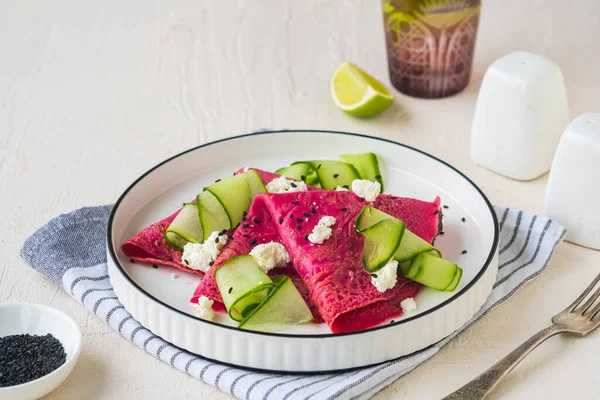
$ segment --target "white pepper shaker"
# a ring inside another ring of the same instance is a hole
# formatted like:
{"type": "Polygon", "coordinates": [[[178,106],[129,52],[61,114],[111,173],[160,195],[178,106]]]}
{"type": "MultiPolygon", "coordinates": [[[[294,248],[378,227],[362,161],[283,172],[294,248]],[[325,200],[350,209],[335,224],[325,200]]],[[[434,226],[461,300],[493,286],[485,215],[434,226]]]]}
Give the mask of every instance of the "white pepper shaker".
{"type": "Polygon", "coordinates": [[[485,73],[477,101],[472,129],[471,146],[471,157],[477,164],[504,176],[519,180],[532,180],[546,173],[549,169],[561,135],[568,123],[568,106],[563,76],[557,64],[543,56],[523,51],[517,51],[504,56],[494,62],[485,73]]]}
{"type": "Polygon", "coordinates": [[[595,208],[597,202],[600,197],[600,113],[585,113],[574,120],[569,124],[561,138],[550,172],[546,194],[545,205],[545,214],[564,226],[567,230],[566,240],[584,246],[600,250],[600,215],[595,208]]]}

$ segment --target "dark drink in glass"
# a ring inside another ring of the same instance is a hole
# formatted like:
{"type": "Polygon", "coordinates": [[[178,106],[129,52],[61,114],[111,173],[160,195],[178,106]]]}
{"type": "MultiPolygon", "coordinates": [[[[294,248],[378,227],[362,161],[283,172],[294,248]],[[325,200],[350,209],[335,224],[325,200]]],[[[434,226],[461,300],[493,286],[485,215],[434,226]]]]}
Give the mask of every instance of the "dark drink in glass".
{"type": "Polygon", "coordinates": [[[463,90],[468,84],[470,77],[481,4],[481,0],[383,0],[383,11],[390,79],[394,87],[401,92],[411,96],[425,98],[438,98],[453,95],[463,90]]]}

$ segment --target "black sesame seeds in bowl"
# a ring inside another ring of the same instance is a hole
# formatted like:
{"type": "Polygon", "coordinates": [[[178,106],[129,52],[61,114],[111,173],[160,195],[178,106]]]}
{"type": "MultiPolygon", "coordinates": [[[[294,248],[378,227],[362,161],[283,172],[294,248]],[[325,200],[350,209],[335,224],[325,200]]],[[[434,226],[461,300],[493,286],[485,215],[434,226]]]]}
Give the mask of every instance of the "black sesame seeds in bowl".
{"type": "Polygon", "coordinates": [[[40,335],[21,334],[0,337],[0,370],[0,387],[6,387],[19,385],[42,377],[54,371],[64,364],[66,360],[66,354],[60,341],[50,334],[40,335]]]}
{"type": "Polygon", "coordinates": [[[0,365],[0,400],[11,399],[36,399],[44,396],[60,385],[71,372],[77,361],[82,345],[82,335],[78,326],[72,318],[58,310],[44,305],[21,303],[6,303],[0,305],[0,365]]]}

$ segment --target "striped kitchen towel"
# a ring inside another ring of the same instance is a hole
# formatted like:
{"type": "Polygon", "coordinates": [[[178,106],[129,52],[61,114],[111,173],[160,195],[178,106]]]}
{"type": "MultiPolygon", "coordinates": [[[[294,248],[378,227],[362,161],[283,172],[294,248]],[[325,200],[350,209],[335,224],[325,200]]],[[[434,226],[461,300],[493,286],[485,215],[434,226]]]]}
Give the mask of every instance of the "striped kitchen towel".
{"type": "Polygon", "coordinates": [[[544,271],[555,247],[565,235],[565,229],[551,220],[512,209],[495,207],[500,222],[499,273],[492,294],[478,313],[460,329],[436,345],[409,356],[379,365],[344,373],[321,375],[292,375],[261,373],[223,365],[209,361],[174,346],[155,335],[135,320],[124,308],[113,291],[107,274],[105,233],[111,205],[90,208],[84,208],[55,218],[27,239],[21,252],[23,259],[33,268],[52,280],[127,339],[150,354],[184,372],[240,399],[366,399],[433,356],[450,341],[493,308],[503,303],[525,284],[544,271]]]}

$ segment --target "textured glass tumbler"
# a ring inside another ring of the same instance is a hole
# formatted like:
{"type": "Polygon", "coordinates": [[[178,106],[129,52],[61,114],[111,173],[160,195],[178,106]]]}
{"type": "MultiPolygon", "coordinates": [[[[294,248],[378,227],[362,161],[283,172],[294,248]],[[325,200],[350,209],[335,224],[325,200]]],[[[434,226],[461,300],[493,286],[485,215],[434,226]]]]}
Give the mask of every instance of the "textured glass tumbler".
{"type": "Polygon", "coordinates": [[[394,87],[401,92],[411,96],[425,98],[438,98],[453,95],[463,90],[469,82],[480,12],[481,0],[383,0],[383,11],[390,79],[394,87]]]}

